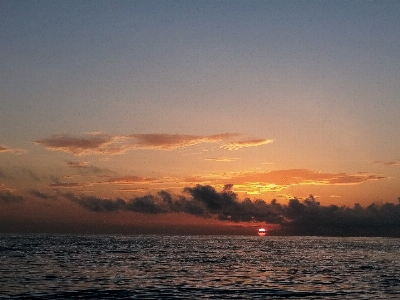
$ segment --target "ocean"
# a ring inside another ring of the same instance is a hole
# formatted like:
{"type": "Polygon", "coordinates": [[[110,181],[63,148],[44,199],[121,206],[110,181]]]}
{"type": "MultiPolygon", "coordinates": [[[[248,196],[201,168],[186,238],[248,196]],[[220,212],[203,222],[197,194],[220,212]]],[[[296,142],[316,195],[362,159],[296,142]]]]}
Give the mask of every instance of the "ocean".
{"type": "Polygon", "coordinates": [[[0,299],[286,299],[400,299],[400,239],[384,238],[292,237],[224,236],[184,236],[142,235],[130,236],[106,235],[0,235],[0,299]]]}

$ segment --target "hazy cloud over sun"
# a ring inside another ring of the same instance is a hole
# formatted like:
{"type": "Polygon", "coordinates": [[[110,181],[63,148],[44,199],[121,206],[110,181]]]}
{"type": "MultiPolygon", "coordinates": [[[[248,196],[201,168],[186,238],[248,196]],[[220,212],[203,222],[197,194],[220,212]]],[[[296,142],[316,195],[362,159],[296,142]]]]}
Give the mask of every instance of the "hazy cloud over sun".
{"type": "MultiPolygon", "coordinates": [[[[242,148],[258,146],[271,143],[274,140],[266,139],[258,139],[243,141],[229,141],[240,136],[240,134],[234,133],[227,133],[205,136],[174,134],[138,134],[114,136],[100,133],[90,133],[82,136],[74,136],[67,134],[57,134],[50,137],[36,140],[32,143],[43,146],[49,150],[58,151],[62,151],[79,156],[94,154],[107,154],[111,155],[124,153],[129,150],[141,149],[168,150],[181,149],[200,144],[224,142],[226,143],[220,147],[228,150],[237,150],[242,148]]],[[[75,166],[80,168],[80,165],[75,166]]],[[[73,167],[72,163],[70,166],[73,167]]]]}

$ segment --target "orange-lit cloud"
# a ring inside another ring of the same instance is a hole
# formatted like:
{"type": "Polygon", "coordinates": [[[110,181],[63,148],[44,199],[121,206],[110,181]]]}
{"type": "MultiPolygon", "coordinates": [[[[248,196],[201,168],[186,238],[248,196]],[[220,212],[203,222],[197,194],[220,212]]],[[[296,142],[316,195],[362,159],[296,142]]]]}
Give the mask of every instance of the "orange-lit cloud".
{"type": "Polygon", "coordinates": [[[148,192],[148,189],[146,188],[123,188],[121,189],[115,189],[115,191],[121,192],[138,193],[143,193],[148,192]]]}
{"type": "Polygon", "coordinates": [[[118,177],[109,179],[108,182],[111,183],[128,185],[132,184],[145,183],[152,183],[156,181],[156,179],[154,178],[143,177],[137,176],[121,176],[123,177],[118,177]]]}
{"type": "Polygon", "coordinates": [[[183,178],[182,182],[190,183],[211,184],[215,186],[222,186],[226,184],[233,184],[235,192],[251,194],[262,194],[266,192],[279,192],[294,185],[349,185],[360,184],[368,181],[386,179],[387,177],[379,175],[363,173],[350,174],[342,173],[327,173],[317,172],[305,169],[290,169],[288,170],[277,170],[266,172],[239,172],[216,174],[208,176],[195,176],[183,178]]]}
{"type": "Polygon", "coordinates": [[[226,162],[231,162],[239,159],[241,158],[237,158],[221,157],[217,157],[213,158],[205,158],[203,159],[209,161],[226,162]]]}
{"type": "Polygon", "coordinates": [[[243,141],[233,142],[222,145],[221,148],[229,150],[238,150],[244,148],[259,146],[268,144],[273,143],[273,140],[271,139],[252,139],[254,140],[249,140],[243,141]]]}
{"type": "Polygon", "coordinates": [[[92,183],[88,183],[84,184],[76,182],[67,182],[61,181],[58,177],[54,176],[51,176],[50,179],[52,182],[49,186],[53,188],[83,188],[83,187],[92,185],[92,183]]]}
{"type": "Polygon", "coordinates": [[[66,134],[57,134],[50,137],[33,141],[33,143],[44,146],[47,150],[62,151],[79,156],[93,154],[122,154],[129,150],[140,149],[169,150],[180,149],[204,143],[214,143],[228,140],[239,136],[239,134],[233,133],[228,133],[206,136],[187,135],[175,134],[135,134],[124,136],[114,136],[98,133],[92,133],[77,137],[66,134]]]}
{"type": "Polygon", "coordinates": [[[203,143],[213,143],[222,141],[239,136],[235,133],[226,133],[222,134],[207,136],[184,135],[176,134],[133,134],[128,137],[135,139],[135,146],[139,148],[152,149],[169,150],[183,148],[203,143]]]}
{"type": "Polygon", "coordinates": [[[11,149],[5,146],[0,145],[0,153],[3,152],[10,152],[11,150],[11,149]]]}
{"type": "Polygon", "coordinates": [[[87,168],[89,167],[89,163],[87,162],[76,162],[68,161],[66,162],[68,167],[75,168],[87,168]]]}
{"type": "Polygon", "coordinates": [[[135,185],[140,185],[143,189],[143,185],[150,184],[165,185],[165,188],[177,188],[189,184],[195,184],[210,185],[221,188],[228,184],[232,184],[235,192],[255,195],[270,192],[277,193],[292,186],[301,185],[351,185],[360,184],[368,181],[386,179],[387,177],[379,175],[363,173],[350,174],[342,173],[327,173],[317,172],[305,169],[291,169],[287,170],[278,170],[266,172],[235,172],[204,175],[180,177],[168,177],[152,178],[137,176],[125,176],[112,178],[102,184],[135,185]]]}
{"type": "Polygon", "coordinates": [[[0,153],[9,153],[18,154],[16,155],[21,154],[27,152],[26,150],[18,148],[13,148],[15,149],[2,145],[0,145],[0,153]]]}
{"type": "Polygon", "coordinates": [[[15,190],[8,187],[3,184],[0,183],[0,191],[6,191],[11,192],[15,190]]]}
{"type": "Polygon", "coordinates": [[[337,185],[350,184],[358,184],[366,181],[382,179],[387,178],[379,175],[360,173],[353,174],[339,173],[327,173],[317,172],[305,169],[291,169],[287,170],[278,170],[267,172],[259,172],[237,173],[232,176],[233,180],[239,183],[257,182],[264,183],[274,184],[282,186],[285,186],[301,184],[328,185],[339,184],[337,185]]]}
{"type": "Polygon", "coordinates": [[[84,187],[85,185],[75,182],[56,182],[58,183],[54,183],[50,184],[50,187],[57,188],[77,188],[84,187]]]}

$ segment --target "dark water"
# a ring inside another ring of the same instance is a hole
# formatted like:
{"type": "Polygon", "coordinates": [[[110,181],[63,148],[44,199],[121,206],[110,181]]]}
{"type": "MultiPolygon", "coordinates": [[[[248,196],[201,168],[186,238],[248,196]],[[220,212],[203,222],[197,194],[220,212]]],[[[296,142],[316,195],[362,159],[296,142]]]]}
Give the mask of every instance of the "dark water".
{"type": "Polygon", "coordinates": [[[71,236],[29,235],[23,236],[1,235],[0,240],[0,299],[180,299],[302,299],[400,299],[400,239],[370,238],[276,237],[198,236],[71,236]]]}

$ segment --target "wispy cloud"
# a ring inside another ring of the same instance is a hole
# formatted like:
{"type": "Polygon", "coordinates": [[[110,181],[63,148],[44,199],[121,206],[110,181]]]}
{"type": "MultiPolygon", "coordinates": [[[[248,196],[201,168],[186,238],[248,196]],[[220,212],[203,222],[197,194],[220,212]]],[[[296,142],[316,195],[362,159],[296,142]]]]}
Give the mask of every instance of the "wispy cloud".
{"type": "Polygon", "coordinates": [[[65,182],[61,181],[58,177],[54,176],[51,176],[50,179],[52,182],[50,185],[50,187],[55,188],[83,188],[83,187],[91,185],[91,183],[84,184],[76,182],[65,182]]]}
{"type": "Polygon", "coordinates": [[[153,183],[158,180],[154,178],[143,177],[139,176],[120,176],[122,177],[117,177],[109,179],[108,182],[111,183],[127,185],[133,184],[144,183],[153,183]]]}
{"type": "Polygon", "coordinates": [[[0,145],[0,153],[6,153],[6,152],[10,153],[17,154],[17,155],[22,154],[27,152],[28,151],[20,148],[12,148],[2,145],[0,145]]]}
{"type": "Polygon", "coordinates": [[[380,164],[390,166],[400,166],[400,160],[396,160],[398,161],[376,161],[373,163],[380,164]]]}
{"type": "Polygon", "coordinates": [[[15,190],[13,189],[12,189],[3,184],[0,183],[0,193],[1,191],[4,192],[4,191],[11,192],[15,190]]]}
{"type": "Polygon", "coordinates": [[[204,143],[215,143],[228,140],[239,136],[239,134],[233,133],[228,133],[206,136],[187,135],[175,134],[136,134],[121,136],[114,136],[98,133],[92,133],[81,136],[74,136],[66,134],[57,134],[50,137],[33,141],[33,143],[43,146],[49,150],[58,151],[62,151],[79,156],[93,154],[106,154],[111,155],[124,153],[129,150],[140,149],[167,150],[181,149],[204,143]]]}
{"type": "Polygon", "coordinates": [[[256,182],[273,184],[286,186],[293,185],[302,184],[325,185],[329,185],[358,184],[366,181],[384,179],[387,177],[379,175],[362,173],[351,174],[343,173],[329,173],[317,172],[305,169],[289,169],[287,170],[277,170],[266,172],[233,173],[231,179],[239,183],[256,182]]]}
{"type": "Polygon", "coordinates": [[[11,150],[11,149],[5,146],[0,145],[0,153],[5,152],[10,152],[11,150]]]}
{"type": "Polygon", "coordinates": [[[135,147],[148,149],[169,150],[183,148],[200,144],[205,143],[215,143],[236,137],[240,134],[232,133],[225,133],[221,134],[206,136],[185,135],[175,134],[133,134],[128,137],[135,139],[135,147]]]}
{"type": "Polygon", "coordinates": [[[49,195],[45,193],[35,189],[30,189],[28,192],[29,194],[38,198],[48,200],[52,200],[56,199],[56,197],[52,195],[49,195]]]}
{"type": "Polygon", "coordinates": [[[66,134],[57,134],[48,138],[40,139],[33,141],[33,143],[44,146],[46,149],[54,151],[62,151],[66,152],[71,153],[78,156],[80,155],[97,154],[114,154],[121,153],[121,148],[113,147],[113,143],[115,143],[115,138],[107,135],[99,134],[93,134],[87,135],[83,137],[77,137],[66,134]]]}
{"type": "Polygon", "coordinates": [[[237,172],[217,174],[205,176],[195,176],[183,178],[181,182],[191,183],[210,184],[215,185],[234,184],[236,192],[241,192],[249,194],[262,194],[266,192],[279,192],[291,186],[300,185],[349,185],[360,184],[368,181],[386,179],[387,177],[381,175],[362,173],[351,174],[343,173],[325,173],[304,169],[290,169],[286,170],[277,170],[266,172],[237,172]]]}
{"type": "Polygon", "coordinates": [[[273,143],[274,140],[270,139],[254,139],[250,140],[240,141],[236,142],[232,142],[222,145],[221,148],[229,150],[239,150],[243,148],[254,147],[268,144],[273,143]]]}
{"type": "Polygon", "coordinates": [[[214,158],[204,158],[204,160],[208,161],[225,162],[231,162],[237,160],[241,159],[240,158],[236,158],[224,157],[216,157],[214,158]]]}
{"type": "Polygon", "coordinates": [[[67,167],[74,169],[78,170],[77,171],[80,175],[97,174],[97,175],[101,173],[106,174],[114,173],[114,172],[106,168],[99,168],[95,166],[90,165],[89,163],[85,161],[81,162],[70,161],[66,161],[67,167]]]}
{"type": "Polygon", "coordinates": [[[364,183],[369,181],[386,179],[389,178],[381,175],[362,173],[349,174],[345,173],[325,173],[304,169],[290,169],[286,170],[277,170],[266,172],[256,171],[252,172],[248,171],[244,172],[232,172],[204,175],[180,177],[159,177],[159,178],[139,176],[132,176],[130,175],[112,178],[97,184],[111,184],[136,186],[142,188],[146,185],[163,185],[166,187],[180,187],[185,184],[197,184],[217,186],[221,187],[228,184],[233,184],[235,192],[240,193],[244,193],[253,195],[262,194],[269,192],[277,193],[292,186],[301,185],[355,185],[364,183]]]}
{"type": "Polygon", "coordinates": [[[68,167],[75,168],[87,168],[89,167],[89,163],[87,162],[78,162],[68,161],[66,162],[68,167]]]}

